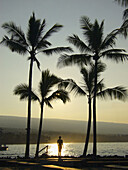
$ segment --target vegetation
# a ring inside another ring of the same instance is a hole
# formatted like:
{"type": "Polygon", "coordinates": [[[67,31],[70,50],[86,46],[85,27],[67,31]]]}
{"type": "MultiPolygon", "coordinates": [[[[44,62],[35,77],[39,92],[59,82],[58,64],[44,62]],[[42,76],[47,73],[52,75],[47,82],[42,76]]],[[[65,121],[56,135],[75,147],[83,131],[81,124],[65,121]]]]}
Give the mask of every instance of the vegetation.
{"type": "MultiPolygon", "coordinates": [[[[63,101],[63,103],[65,103],[70,100],[68,94],[65,90],[62,89],[58,89],[55,91],[52,90],[53,88],[54,87],[62,81],[63,80],[59,78],[52,74],[50,74],[49,70],[44,70],[46,71],[42,71],[42,78],[39,84],[39,93],[41,97],[40,99],[37,94],[33,91],[31,93],[31,99],[34,101],[38,101],[40,105],[41,109],[40,119],[38,135],[36,151],[36,155],[34,156],[38,157],[39,147],[41,135],[42,127],[43,117],[44,109],[44,105],[45,103],[48,107],[53,108],[51,102],[51,101],[59,99],[63,101]]],[[[28,98],[29,96],[29,87],[25,84],[20,84],[22,85],[18,85],[14,90],[14,94],[16,95],[20,95],[20,99],[23,100],[28,98]]]]}
{"type": "MultiPolygon", "coordinates": [[[[60,57],[58,62],[58,66],[68,66],[73,64],[77,64],[78,66],[82,67],[88,64],[93,60],[94,64],[89,71],[85,68],[80,69],[83,76],[85,85],[84,90],[80,87],[72,80],[68,80],[64,86],[70,86],[70,90],[75,92],[77,94],[85,95],[88,97],[89,109],[89,113],[88,128],[86,142],[84,151],[84,155],[86,155],[89,139],[91,123],[91,106],[93,100],[93,154],[95,157],[97,153],[97,149],[96,126],[96,97],[106,98],[108,95],[111,99],[116,98],[122,100],[127,96],[126,91],[123,87],[118,86],[112,89],[104,89],[103,80],[99,81],[99,77],[100,73],[99,68],[99,62],[101,58],[104,58],[112,60],[116,62],[122,62],[128,59],[128,55],[126,54],[124,49],[115,49],[114,47],[116,43],[116,38],[118,34],[123,34],[125,38],[127,37],[128,21],[128,9],[125,9],[123,16],[124,21],[120,29],[117,29],[111,32],[105,37],[104,34],[104,20],[100,23],[96,20],[92,24],[89,18],[85,16],[81,17],[80,24],[81,22],[81,27],[85,41],[85,42],[80,39],[78,35],[74,34],[68,37],[68,41],[80,50],[80,54],[71,54],[73,55],[64,54],[60,57]]],[[[51,55],[54,53],[68,52],[72,52],[72,49],[69,47],[62,47],[50,48],[52,44],[48,39],[52,34],[58,32],[63,26],[59,24],[56,24],[46,32],[44,30],[46,23],[45,18],[41,23],[41,20],[35,18],[35,14],[33,13],[28,22],[28,29],[26,35],[24,33],[21,28],[17,26],[14,22],[4,23],[1,27],[6,30],[9,36],[5,35],[1,43],[9,48],[13,52],[20,53],[18,54],[24,55],[29,54],[28,60],[30,61],[29,74],[29,78],[28,85],[22,84],[16,87],[14,91],[15,95],[20,95],[20,99],[28,99],[27,131],[26,142],[26,146],[25,157],[28,158],[29,156],[30,140],[31,114],[31,100],[39,102],[41,107],[41,112],[39,129],[37,145],[36,156],[38,156],[39,146],[41,135],[42,124],[43,118],[43,111],[44,103],[52,108],[50,101],[54,99],[61,99],[64,103],[69,99],[68,94],[65,90],[59,89],[54,92],[48,97],[47,96],[51,91],[51,87],[63,80],[50,74],[48,70],[42,72],[42,79],[40,83],[39,90],[41,96],[41,100],[32,90],[32,85],[33,65],[35,61],[39,70],[40,70],[40,63],[36,56],[40,53],[47,55],[51,55]],[[49,78],[50,76],[53,77],[54,81],[49,78]]],[[[115,0],[119,5],[126,7],[128,6],[128,0],[115,0]]]]}
{"type": "Polygon", "coordinates": [[[47,55],[51,55],[53,53],[58,53],[66,51],[72,51],[71,48],[67,47],[63,47],[49,48],[52,44],[47,39],[54,33],[59,31],[62,27],[62,25],[58,24],[56,24],[45,33],[44,34],[44,29],[46,25],[46,23],[45,18],[41,23],[41,20],[35,18],[35,14],[33,12],[33,14],[30,18],[28,24],[28,30],[26,36],[25,35],[21,28],[16,26],[14,22],[4,23],[2,26],[3,30],[4,28],[10,36],[10,39],[9,37],[5,35],[1,43],[8,47],[12,52],[16,52],[22,55],[29,54],[28,60],[30,60],[29,77],[29,87],[28,108],[28,112],[27,129],[26,148],[26,150],[25,157],[29,157],[30,134],[31,116],[31,97],[32,81],[32,77],[33,63],[36,62],[38,68],[40,69],[40,64],[37,58],[36,59],[37,54],[42,53],[43,53],[47,55]]]}
{"type": "MultiPolygon", "coordinates": [[[[95,78],[95,67],[92,63],[90,69],[84,68],[81,69],[82,79],[83,80],[81,84],[81,86],[77,85],[75,81],[71,79],[68,79],[64,81],[60,84],[61,87],[65,87],[65,88],[69,89],[70,92],[74,92],[75,95],[78,95],[87,96],[88,100],[89,107],[88,108],[89,111],[88,122],[87,132],[85,144],[83,155],[84,156],[86,156],[88,147],[89,140],[91,127],[92,106],[92,100],[94,96],[95,78]]],[[[103,72],[105,69],[105,65],[102,63],[98,63],[97,68],[97,75],[98,79],[97,86],[97,94],[96,94],[98,98],[105,99],[108,97],[111,99],[117,99],[122,100],[124,101],[127,97],[127,91],[124,87],[120,86],[117,86],[113,88],[108,88],[106,89],[102,78],[102,80],[99,80],[102,71],[103,72]]]]}
{"type": "Polygon", "coordinates": [[[95,75],[94,92],[93,103],[93,133],[94,137],[93,142],[93,154],[95,157],[97,153],[96,140],[96,105],[97,85],[97,71],[98,61],[102,58],[104,58],[112,60],[118,63],[119,62],[121,61],[122,62],[126,60],[127,58],[127,54],[126,54],[124,49],[115,49],[114,47],[116,43],[116,37],[117,33],[113,32],[109,33],[105,38],[104,33],[104,21],[100,22],[102,23],[100,25],[96,19],[94,22],[95,23],[91,23],[89,18],[85,16],[83,16],[80,21],[81,23],[81,28],[83,31],[83,35],[86,42],[82,41],[78,36],[74,34],[74,35],[68,37],[68,41],[75,46],[80,50],[81,54],[78,55],[78,54],[69,55],[65,54],[60,57],[58,62],[58,66],[65,66],[74,64],[83,65],[88,63],[90,61],[89,60],[93,59],[95,63],[95,67],[94,71],[95,75]]]}

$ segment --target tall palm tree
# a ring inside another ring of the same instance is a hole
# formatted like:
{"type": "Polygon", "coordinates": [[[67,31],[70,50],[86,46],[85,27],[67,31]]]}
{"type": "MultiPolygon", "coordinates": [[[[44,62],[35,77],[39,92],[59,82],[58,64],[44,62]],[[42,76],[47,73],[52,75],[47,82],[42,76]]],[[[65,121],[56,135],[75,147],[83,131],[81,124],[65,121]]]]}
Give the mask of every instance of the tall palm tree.
{"type": "Polygon", "coordinates": [[[26,37],[24,33],[21,29],[21,27],[16,26],[14,22],[4,23],[2,26],[3,30],[4,28],[10,36],[11,37],[9,37],[5,35],[2,40],[1,43],[8,47],[12,52],[16,52],[23,55],[28,54],[29,54],[28,60],[30,60],[29,77],[29,89],[28,108],[27,128],[26,147],[25,157],[29,157],[30,134],[30,130],[31,112],[31,92],[30,94],[32,87],[32,77],[33,63],[36,62],[39,69],[40,69],[40,64],[37,58],[36,59],[37,54],[42,53],[47,54],[45,55],[50,55],[53,53],[58,53],[66,51],[72,51],[71,48],[67,47],[63,47],[49,48],[52,44],[47,39],[54,33],[59,31],[62,27],[62,25],[58,24],[56,24],[46,32],[44,30],[46,23],[45,18],[41,23],[41,20],[35,18],[35,14],[33,12],[33,14],[30,18],[28,24],[28,29],[26,35],[26,37]]]}
{"type": "MultiPolygon", "coordinates": [[[[46,71],[42,71],[42,78],[39,84],[39,89],[38,89],[40,96],[40,98],[35,92],[31,91],[31,99],[34,101],[38,101],[40,105],[41,108],[40,121],[38,135],[37,143],[36,152],[35,156],[38,157],[39,149],[40,140],[41,136],[42,126],[43,120],[44,108],[44,104],[45,104],[51,108],[53,108],[51,102],[52,101],[58,99],[62,100],[63,102],[64,103],[65,103],[70,100],[69,97],[68,92],[62,89],[58,89],[54,91],[53,92],[53,87],[54,87],[63,80],[59,78],[53,74],[50,74],[49,70],[44,70],[46,71]]],[[[29,96],[29,87],[25,84],[20,84],[22,85],[18,85],[14,90],[14,94],[16,95],[20,95],[20,99],[23,100],[28,98],[29,96]]]]}
{"type": "Polygon", "coordinates": [[[74,35],[68,37],[68,41],[75,46],[80,50],[81,54],[77,54],[69,55],[65,54],[60,57],[58,62],[58,66],[65,66],[75,64],[81,65],[86,64],[90,60],[88,59],[93,59],[95,63],[95,84],[94,88],[93,107],[93,154],[95,157],[97,153],[96,140],[96,104],[97,84],[97,65],[100,58],[104,58],[112,60],[117,62],[117,63],[121,61],[122,62],[128,58],[127,54],[126,54],[124,49],[115,49],[114,47],[116,43],[116,37],[117,33],[115,32],[113,32],[109,33],[105,38],[104,35],[104,21],[100,22],[102,23],[100,25],[96,19],[94,22],[95,23],[91,23],[89,18],[85,16],[83,16],[80,21],[81,23],[81,29],[83,30],[83,34],[85,41],[85,42],[81,40],[78,36],[74,34],[74,35]]]}
{"type": "MultiPolygon", "coordinates": [[[[90,134],[91,126],[92,108],[92,100],[94,96],[94,88],[95,76],[94,72],[95,68],[93,64],[92,63],[90,69],[84,68],[81,69],[82,79],[83,80],[80,86],[73,80],[72,79],[68,79],[62,82],[61,83],[59,86],[62,87],[69,89],[69,91],[74,93],[76,95],[86,96],[88,99],[88,112],[89,110],[88,122],[86,138],[85,145],[83,153],[84,158],[85,157],[87,153],[88,146],[90,134]]],[[[102,63],[98,63],[97,74],[98,78],[97,89],[97,97],[103,99],[107,99],[108,97],[112,100],[113,99],[123,100],[124,101],[127,97],[127,91],[124,87],[120,86],[117,86],[113,88],[105,88],[105,86],[103,80],[99,80],[101,73],[101,72],[105,71],[105,65],[102,63]]]]}

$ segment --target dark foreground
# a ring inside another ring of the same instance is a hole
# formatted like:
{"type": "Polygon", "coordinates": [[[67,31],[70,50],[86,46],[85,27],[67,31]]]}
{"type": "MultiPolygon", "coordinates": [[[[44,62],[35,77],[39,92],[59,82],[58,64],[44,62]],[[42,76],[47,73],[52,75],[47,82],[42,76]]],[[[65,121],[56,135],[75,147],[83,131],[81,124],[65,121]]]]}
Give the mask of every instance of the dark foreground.
{"type": "Polygon", "coordinates": [[[117,156],[113,157],[98,157],[94,158],[90,157],[85,158],[79,157],[80,158],[72,157],[62,157],[61,159],[57,157],[49,157],[37,158],[39,159],[33,158],[29,159],[19,158],[15,159],[7,158],[0,159],[0,170],[35,170],[48,169],[67,170],[81,170],[79,169],[88,170],[108,170],[126,169],[128,170],[128,157],[120,157],[117,156]]]}

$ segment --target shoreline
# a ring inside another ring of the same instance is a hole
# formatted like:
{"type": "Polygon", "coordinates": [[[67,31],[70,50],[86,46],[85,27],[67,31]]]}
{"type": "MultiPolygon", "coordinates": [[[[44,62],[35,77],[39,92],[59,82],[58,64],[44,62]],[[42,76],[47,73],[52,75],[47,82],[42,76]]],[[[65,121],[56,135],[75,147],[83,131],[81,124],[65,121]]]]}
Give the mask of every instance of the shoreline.
{"type": "MultiPolygon", "coordinates": [[[[106,141],[103,141],[101,142],[102,141],[96,143],[128,143],[128,141],[108,141],[110,142],[106,141]]],[[[26,143],[6,143],[6,145],[26,145],[26,143]]],[[[50,144],[56,144],[56,142],[46,142],[48,143],[44,142],[46,143],[40,143],[40,145],[43,144],[45,145],[50,144]]],[[[83,142],[63,142],[66,144],[72,144],[75,143],[73,144],[80,143],[85,143],[83,142]]],[[[32,143],[29,145],[35,145],[38,143],[32,143]]],[[[92,144],[94,142],[88,142],[92,144]]]]}
{"type": "Polygon", "coordinates": [[[24,169],[25,170],[26,168],[30,170],[37,169],[75,169],[90,169],[90,168],[93,170],[93,169],[97,170],[98,168],[99,170],[106,169],[104,170],[109,169],[114,167],[116,169],[126,169],[126,168],[128,165],[128,157],[125,158],[121,156],[114,156],[110,157],[106,156],[107,157],[98,157],[100,156],[95,157],[89,156],[85,158],[81,157],[61,157],[61,158],[50,156],[46,157],[38,158],[31,158],[27,159],[23,158],[18,158],[10,159],[8,158],[0,159],[0,167],[4,170],[4,168],[8,168],[10,169],[15,167],[15,170],[22,169],[24,169]]]}

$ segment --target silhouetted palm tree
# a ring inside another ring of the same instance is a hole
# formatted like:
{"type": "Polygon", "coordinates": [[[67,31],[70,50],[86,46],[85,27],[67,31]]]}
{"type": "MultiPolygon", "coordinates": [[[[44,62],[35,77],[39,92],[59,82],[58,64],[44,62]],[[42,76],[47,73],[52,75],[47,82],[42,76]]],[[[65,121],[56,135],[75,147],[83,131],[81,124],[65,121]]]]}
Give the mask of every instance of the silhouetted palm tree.
{"type": "Polygon", "coordinates": [[[28,30],[26,36],[25,35],[21,29],[21,28],[16,26],[14,22],[4,23],[2,26],[2,28],[4,28],[10,36],[10,39],[8,36],[4,36],[2,41],[0,42],[3,44],[8,47],[9,47],[12,52],[16,52],[20,54],[24,55],[28,53],[30,55],[28,58],[28,60],[30,60],[29,79],[29,89],[28,108],[27,128],[26,148],[25,157],[29,157],[29,153],[30,137],[30,129],[31,111],[31,92],[30,94],[32,87],[32,75],[33,63],[36,62],[38,67],[39,68],[40,68],[40,64],[37,58],[36,59],[37,54],[42,53],[47,54],[45,55],[50,55],[53,53],[58,53],[66,51],[71,51],[71,48],[67,47],[63,47],[49,48],[52,44],[47,39],[54,33],[59,31],[62,26],[63,25],[56,24],[50,29],[46,32],[45,33],[44,29],[46,25],[45,18],[42,23],[41,20],[35,18],[35,14],[33,12],[33,14],[30,18],[28,24],[28,30]]]}
{"type": "MultiPolygon", "coordinates": [[[[39,147],[41,135],[42,128],[43,116],[43,112],[44,104],[45,104],[51,108],[53,108],[51,102],[52,101],[58,99],[62,100],[63,102],[64,103],[65,103],[70,100],[68,94],[68,92],[62,89],[58,89],[55,91],[53,91],[53,87],[54,87],[63,80],[61,79],[56,76],[52,74],[50,74],[49,70],[46,70],[42,72],[42,78],[39,84],[39,90],[40,97],[34,92],[32,90],[31,95],[31,99],[34,101],[38,101],[40,105],[41,109],[40,121],[38,135],[36,151],[36,155],[34,156],[38,157],[39,147]]],[[[29,96],[29,87],[25,84],[20,84],[22,85],[18,85],[14,90],[14,94],[16,95],[20,95],[20,99],[23,100],[28,98],[29,96]]]]}
{"type": "MultiPolygon", "coordinates": [[[[83,156],[86,156],[88,147],[89,140],[91,127],[92,106],[92,100],[94,96],[94,92],[95,78],[95,72],[94,74],[95,67],[92,63],[90,69],[83,68],[81,69],[82,79],[83,80],[81,84],[81,86],[77,85],[75,81],[71,79],[68,79],[62,82],[61,81],[60,87],[63,87],[69,89],[69,91],[74,93],[76,95],[87,96],[88,100],[89,107],[88,108],[89,112],[88,121],[87,131],[85,145],[84,149],[83,156]]],[[[127,97],[127,91],[124,87],[120,86],[117,86],[113,88],[107,88],[106,90],[104,83],[103,84],[103,79],[101,80],[99,80],[99,78],[101,74],[105,69],[105,65],[102,63],[98,63],[97,72],[98,79],[97,88],[97,97],[102,99],[106,99],[108,96],[111,100],[114,99],[122,100],[124,101],[127,97]]]]}
{"type": "Polygon", "coordinates": [[[77,35],[69,36],[68,39],[69,43],[73,44],[75,46],[80,50],[81,54],[67,55],[68,54],[63,55],[59,58],[58,65],[58,66],[62,66],[76,64],[80,65],[87,64],[87,61],[88,63],[89,59],[93,59],[95,62],[95,85],[94,89],[93,106],[93,154],[95,157],[97,153],[96,140],[96,103],[97,83],[97,64],[100,58],[105,58],[110,59],[117,62],[124,61],[126,58],[127,60],[127,54],[123,53],[126,51],[123,49],[114,49],[115,42],[117,33],[113,32],[112,32],[105,37],[104,36],[104,21],[100,22],[102,23],[100,25],[96,19],[94,22],[95,23],[91,23],[89,18],[85,16],[82,16],[80,22],[81,20],[81,28],[83,31],[85,42],[80,39],[77,35]]]}

